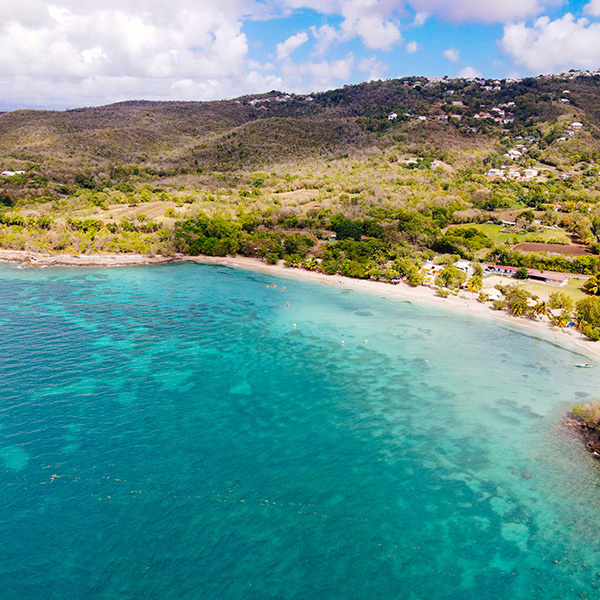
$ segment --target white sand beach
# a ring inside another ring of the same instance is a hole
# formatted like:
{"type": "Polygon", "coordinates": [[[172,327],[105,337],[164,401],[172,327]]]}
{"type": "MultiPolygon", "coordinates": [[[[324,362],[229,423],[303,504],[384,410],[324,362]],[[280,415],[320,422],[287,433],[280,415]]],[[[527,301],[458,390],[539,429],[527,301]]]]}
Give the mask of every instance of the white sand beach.
{"type": "Polygon", "coordinates": [[[600,357],[600,343],[592,341],[573,328],[560,328],[553,326],[545,316],[544,321],[514,317],[503,311],[491,310],[491,304],[478,302],[475,295],[468,292],[464,292],[444,298],[437,296],[434,289],[424,286],[414,287],[402,282],[396,285],[380,282],[354,279],[338,275],[333,276],[294,268],[285,268],[283,264],[269,265],[259,259],[239,256],[235,257],[214,257],[204,256],[192,257],[178,254],[166,257],[130,254],[94,254],[84,255],[62,254],[45,254],[26,251],[0,249],[0,261],[17,262],[28,267],[37,267],[57,265],[72,266],[102,266],[107,267],[162,264],[184,261],[221,265],[310,280],[326,285],[340,287],[425,303],[430,305],[475,315],[480,318],[493,319],[564,347],[595,359],[600,357]]]}

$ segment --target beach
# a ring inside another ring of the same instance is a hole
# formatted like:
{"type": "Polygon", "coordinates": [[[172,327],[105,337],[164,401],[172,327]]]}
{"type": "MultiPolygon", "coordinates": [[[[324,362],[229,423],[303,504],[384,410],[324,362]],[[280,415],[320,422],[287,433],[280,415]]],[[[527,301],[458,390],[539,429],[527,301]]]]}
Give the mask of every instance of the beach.
{"type": "Polygon", "coordinates": [[[600,344],[589,339],[574,328],[560,328],[552,325],[546,316],[543,321],[510,316],[506,311],[493,310],[490,303],[479,303],[475,294],[463,291],[445,298],[436,295],[435,289],[425,286],[413,287],[403,282],[392,284],[384,282],[354,279],[338,275],[328,275],[296,268],[287,268],[281,263],[274,265],[267,264],[260,259],[240,256],[230,257],[191,256],[180,254],[168,256],[155,256],[132,254],[45,254],[28,251],[0,249],[0,261],[17,262],[26,267],[70,266],[106,267],[155,265],[179,262],[194,262],[202,264],[213,264],[250,270],[313,281],[320,284],[376,294],[404,300],[409,300],[501,322],[509,326],[518,327],[521,331],[544,339],[578,353],[594,358],[600,357],[600,344]]]}

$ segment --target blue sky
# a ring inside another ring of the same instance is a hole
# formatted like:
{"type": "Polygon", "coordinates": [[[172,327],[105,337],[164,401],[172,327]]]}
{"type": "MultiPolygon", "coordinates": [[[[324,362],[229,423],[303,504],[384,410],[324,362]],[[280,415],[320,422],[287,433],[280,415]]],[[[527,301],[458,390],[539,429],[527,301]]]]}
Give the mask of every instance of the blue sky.
{"type": "Polygon", "coordinates": [[[229,98],[276,89],[289,92],[308,93],[373,79],[385,79],[413,75],[461,77],[511,78],[579,69],[600,70],[600,0],[304,0],[143,0],[3,0],[3,18],[0,27],[0,111],[21,108],[61,109],[103,104],[130,99],[175,100],[208,100],[229,98]]]}

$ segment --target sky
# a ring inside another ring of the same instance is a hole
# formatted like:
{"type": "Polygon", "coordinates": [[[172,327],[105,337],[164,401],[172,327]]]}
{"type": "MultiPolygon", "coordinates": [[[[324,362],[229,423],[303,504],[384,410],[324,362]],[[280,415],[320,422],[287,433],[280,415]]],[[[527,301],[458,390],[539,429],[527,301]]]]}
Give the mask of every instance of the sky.
{"type": "Polygon", "coordinates": [[[2,16],[0,23],[0,111],[24,108],[61,109],[103,105],[125,100],[216,100],[276,90],[292,93],[309,93],[365,81],[408,76],[514,78],[567,71],[571,69],[600,70],[600,0],[145,0],[0,0],[2,16]]]}

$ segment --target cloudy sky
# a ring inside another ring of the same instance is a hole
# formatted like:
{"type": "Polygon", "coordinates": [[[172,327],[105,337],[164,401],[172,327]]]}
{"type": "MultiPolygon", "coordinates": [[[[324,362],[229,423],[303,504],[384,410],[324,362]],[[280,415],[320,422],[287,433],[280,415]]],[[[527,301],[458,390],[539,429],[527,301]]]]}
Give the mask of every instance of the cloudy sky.
{"type": "Polygon", "coordinates": [[[518,77],[579,69],[600,70],[600,0],[151,0],[1,0],[0,45],[0,111],[21,108],[48,108],[59,109],[106,104],[127,99],[194,100],[220,99],[275,89],[290,92],[317,91],[362,81],[415,75],[450,76],[518,77]]]}

